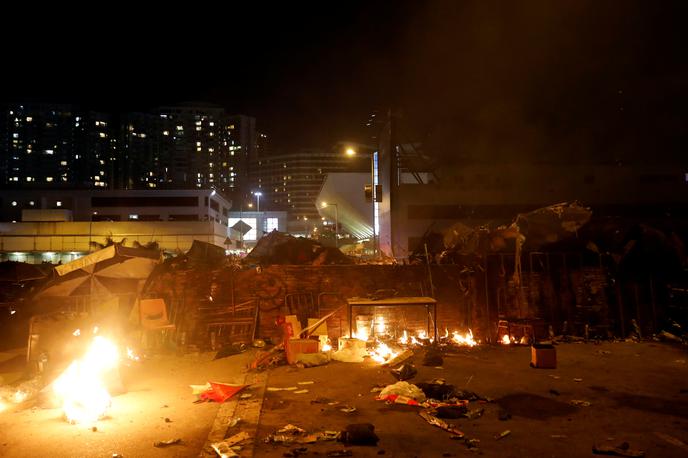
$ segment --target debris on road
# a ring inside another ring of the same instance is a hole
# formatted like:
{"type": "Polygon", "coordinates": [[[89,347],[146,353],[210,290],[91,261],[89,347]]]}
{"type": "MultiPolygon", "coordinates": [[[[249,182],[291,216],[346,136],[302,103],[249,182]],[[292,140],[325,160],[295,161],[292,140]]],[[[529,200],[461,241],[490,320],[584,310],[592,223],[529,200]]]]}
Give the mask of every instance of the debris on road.
{"type": "Polygon", "coordinates": [[[362,423],[358,424],[348,424],[340,434],[338,440],[346,444],[357,445],[370,445],[375,446],[379,440],[379,438],[374,431],[375,428],[373,424],[369,423],[362,423]]]}
{"type": "Polygon", "coordinates": [[[443,420],[431,414],[427,410],[423,410],[418,413],[425,421],[432,425],[440,428],[462,438],[464,437],[464,433],[454,427],[443,420]]]}
{"type": "Polygon", "coordinates": [[[408,380],[412,378],[417,374],[417,370],[414,365],[410,364],[402,364],[399,368],[390,370],[391,373],[397,380],[402,381],[408,380]]]}
{"type": "Polygon", "coordinates": [[[483,415],[485,409],[484,408],[480,408],[478,409],[474,409],[467,411],[463,416],[469,419],[472,420],[479,418],[483,415]]]}
{"type": "Polygon", "coordinates": [[[568,402],[570,405],[578,407],[588,407],[592,404],[588,401],[582,400],[572,400],[568,402]]]}
{"type": "Polygon", "coordinates": [[[358,410],[356,408],[355,406],[347,406],[340,409],[338,409],[342,412],[347,413],[352,413],[358,410]]]}
{"type": "Polygon", "coordinates": [[[389,385],[382,390],[378,398],[380,400],[386,399],[388,396],[393,395],[401,396],[409,398],[419,402],[425,402],[426,396],[422,390],[417,386],[404,381],[402,381],[389,385]]]}
{"type": "Polygon", "coordinates": [[[496,440],[499,440],[511,434],[511,432],[510,430],[506,430],[497,435],[495,437],[496,440]]]}
{"type": "Polygon", "coordinates": [[[593,454],[604,455],[608,455],[630,457],[645,457],[645,452],[641,450],[637,450],[631,449],[628,442],[623,442],[617,446],[613,446],[601,444],[597,444],[593,445],[592,450],[593,454]]]}
{"type": "Polygon", "coordinates": [[[576,382],[583,382],[583,379],[581,378],[574,378],[573,381],[576,382]]]}
{"type": "Polygon", "coordinates": [[[304,394],[309,392],[309,390],[307,389],[300,389],[302,390],[293,391],[294,394],[304,394]]]}
{"type": "Polygon", "coordinates": [[[221,403],[224,402],[232,397],[240,391],[247,387],[249,385],[226,384],[228,383],[209,382],[206,389],[200,392],[196,393],[200,387],[204,387],[204,385],[191,385],[193,392],[199,395],[197,402],[209,401],[221,403]]]}
{"type": "Polygon", "coordinates": [[[297,382],[298,385],[308,385],[316,383],[313,381],[303,381],[301,382],[297,382]]]}
{"type": "Polygon", "coordinates": [[[382,366],[391,367],[400,364],[408,359],[414,355],[413,351],[408,348],[394,357],[382,364],[382,366]]]}
{"type": "Polygon", "coordinates": [[[173,445],[181,444],[183,439],[179,438],[174,438],[176,439],[171,439],[163,441],[157,441],[153,443],[153,447],[161,448],[173,445]]]}
{"type": "Polygon", "coordinates": [[[298,387],[293,386],[291,387],[267,387],[267,391],[271,392],[284,391],[294,391],[298,389],[298,387]]]}

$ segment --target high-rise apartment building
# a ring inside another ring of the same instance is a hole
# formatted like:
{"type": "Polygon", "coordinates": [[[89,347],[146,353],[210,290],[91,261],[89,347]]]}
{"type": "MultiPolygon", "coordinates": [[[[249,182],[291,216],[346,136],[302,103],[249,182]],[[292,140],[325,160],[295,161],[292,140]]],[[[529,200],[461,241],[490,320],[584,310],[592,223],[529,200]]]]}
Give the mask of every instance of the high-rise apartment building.
{"type": "Polygon", "coordinates": [[[238,193],[249,194],[248,167],[258,148],[254,118],[242,115],[227,115],[223,108],[205,103],[187,103],[160,108],[147,113],[133,112],[114,115],[83,110],[70,105],[28,104],[11,104],[4,108],[0,122],[0,187],[52,187],[120,189],[188,189],[213,188],[229,196],[238,193]]]}

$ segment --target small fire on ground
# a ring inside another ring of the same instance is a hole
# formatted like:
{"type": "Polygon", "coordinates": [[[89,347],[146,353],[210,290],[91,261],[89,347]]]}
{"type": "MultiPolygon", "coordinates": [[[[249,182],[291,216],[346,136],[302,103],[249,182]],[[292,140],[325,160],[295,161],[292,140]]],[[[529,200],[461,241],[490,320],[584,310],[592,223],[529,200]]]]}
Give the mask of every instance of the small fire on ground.
{"type": "MultiPolygon", "coordinates": [[[[374,336],[371,337],[370,329],[360,329],[354,332],[351,337],[357,339],[368,342],[368,353],[372,359],[378,363],[382,364],[394,358],[403,351],[404,347],[409,347],[426,343],[434,343],[434,338],[428,336],[425,330],[417,331],[415,335],[410,334],[408,330],[404,330],[400,338],[394,339],[390,337],[383,317],[378,317],[373,324],[374,336]]],[[[473,347],[478,345],[471,330],[464,333],[455,330],[450,334],[446,328],[444,335],[439,337],[440,344],[451,344],[461,346],[473,347]]]]}
{"type": "MultiPolygon", "coordinates": [[[[120,353],[117,346],[112,340],[100,335],[94,335],[87,349],[83,356],[73,361],[68,367],[55,381],[53,385],[54,392],[61,403],[64,415],[70,423],[85,424],[92,424],[104,416],[111,404],[111,396],[107,389],[106,380],[108,376],[117,377],[116,371],[120,362],[120,353]]],[[[127,348],[127,358],[133,361],[139,361],[139,357],[131,349],[127,348]]],[[[74,336],[81,336],[81,331],[75,330],[74,336]]],[[[94,328],[94,334],[98,332],[98,328],[94,328]]]]}

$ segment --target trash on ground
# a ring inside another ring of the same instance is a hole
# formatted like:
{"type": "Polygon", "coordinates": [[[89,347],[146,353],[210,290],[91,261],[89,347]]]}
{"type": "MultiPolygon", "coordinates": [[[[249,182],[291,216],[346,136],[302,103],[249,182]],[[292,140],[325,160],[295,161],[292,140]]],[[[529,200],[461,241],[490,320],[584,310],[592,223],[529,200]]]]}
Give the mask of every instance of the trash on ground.
{"type": "Polygon", "coordinates": [[[254,396],[250,393],[244,393],[246,394],[241,394],[239,397],[239,399],[248,399],[254,396]]]}
{"type": "Polygon", "coordinates": [[[484,408],[480,408],[478,409],[474,409],[467,411],[463,416],[471,420],[479,418],[483,415],[485,409],[484,408]]]}
{"type": "Polygon", "coordinates": [[[417,383],[414,385],[421,389],[428,399],[445,400],[455,396],[461,399],[469,399],[459,395],[455,395],[454,386],[448,384],[442,379],[436,379],[430,382],[423,382],[417,383]]]}
{"type": "Polygon", "coordinates": [[[267,391],[271,392],[284,391],[293,391],[298,389],[299,388],[294,386],[292,387],[267,387],[267,391]]]}
{"type": "MultiPolygon", "coordinates": [[[[248,385],[231,384],[215,382],[208,382],[209,388],[199,393],[198,394],[198,401],[209,401],[221,403],[224,402],[232,397],[240,391],[247,387],[248,385]]],[[[192,385],[192,390],[196,391],[196,385],[192,385]]]]}
{"type": "Polygon", "coordinates": [[[645,452],[641,450],[637,450],[631,449],[628,442],[624,442],[616,446],[601,444],[597,444],[593,445],[592,450],[593,454],[606,455],[620,456],[631,457],[645,457],[645,452]]]}
{"type": "Polygon", "coordinates": [[[588,407],[592,404],[588,401],[582,400],[572,400],[568,402],[570,405],[580,407],[588,407]]]}
{"type": "Polygon", "coordinates": [[[356,408],[355,406],[347,406],[340,409],[338,409],[342,412],[347,413],[352,413],[358,410],[356,408]]]}
{"type": "Polygon", "coordinates": [[[297,382],[298,385],[308,385],[316,383],[313,381],[303,381],[301,382],[297,382]]]}
{"type": "Polygon", "coordinates": [[[511,434],[511,432],[510,430],[506,430],[497,435],[495,437],[496,440],[499,440],[511,434]]]}
{"type": "Polygon", "coordinates": [[[157,441],[153,443],[153,447],[161,448],[182,443],[182,439],[181,438],[177,438],[175,439],[171,439],[163,441],[157,441]]]}
{"type": "Polygon", "coordinates": [[[581,378],[574,378],[573,381],[576,382],[581,382],[584,380],[581,378]]]}
{"type": "Polygon", "coordinates": [[[390,370],[391,373],[397,380],[402,381],[408,380],[412,378],[417,374],[417,370],[414,365],[410,364],[402,364],[399,368],[390,370]]]}
{"type": "Polygon", "coordinates": [[[431,414],[425,410],[419,411],[419,415],[431,425],[436,426],[457,436],[464,437],[464,433],[451,425],[447,423],[443,420],[431,414]]]}
{"type": "Polygon", "coordinates": [[[467,411],[467,407],[464,405],[458,405],[454,406],[441,406],[436,409],[435,415],[439,418],[455,419],[463,417],[467,411]]]}
{"type": "Polygon", "coordinates": [[[560,379],[560,376],[551,374],[548,375],[548,376],[554,379],[560,379]]]}
{"type": "Polygon", "coordinates": [[[351,450],[345,449],[341,449],[343,450],[337,450],[329,451],[325,454],[329,457],[339,457],[352,456],[353,454],[351,450]]]}
{"type": "Polygon", "coordinates": [[[320,352],[315,353],[300,353],[296,355],[294,361],[297,365],[305,368],[321,366],[330,363],[330,358],[327,353],[320,352]]]}
{"type": "Polygon", "coordinates": [[[302,390],[293,391],[294,394],[304,394],[309,392],[309,390],[307,389],[300,389],[302,390]]]}
{"type": "Polygon", "coordinates": [[[375,428],[373,424],[367,423],[362,423],[358,424],[348,424],[340,434],[338,440],[346,444],[357,445],[370,445],[375,446],[379,440],[379,438],[374,431],[375,428]]]}
{"type": "Polygon", "coordinates": [[[531,345],[531,360],[530,367],[536,368],[555,369],[557,364],[556,357],[556,350],[554,346],[550,344],[538,344],[536,343],[531,345]]]}
{"type": "Polygon", "coordinates": [[[426,400],[426,396],[421,389],[417,386],[404,381],[402,381],[389,385],[380,392],[378,399],[385,398],[390,395],[394,395],[403,396],[414,400],[418,402],[422,402],[426,400]]]}

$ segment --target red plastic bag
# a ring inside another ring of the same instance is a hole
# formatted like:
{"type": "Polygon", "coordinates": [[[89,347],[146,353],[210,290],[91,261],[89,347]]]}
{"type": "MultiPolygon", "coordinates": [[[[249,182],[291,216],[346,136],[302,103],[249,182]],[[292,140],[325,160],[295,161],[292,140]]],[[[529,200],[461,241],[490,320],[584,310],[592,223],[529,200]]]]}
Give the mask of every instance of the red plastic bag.
{"type": "Polygon", "coordinates": [[[212,387],[208,390],[200,393],[199,398],[201,400],[208,401],[212,401],[220,403],[224,402],[232,397],[237,393],[249,385],[237,385],[212,382],[208,382],[212,387]]]}

